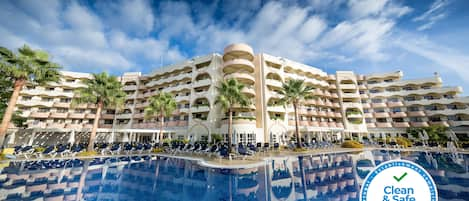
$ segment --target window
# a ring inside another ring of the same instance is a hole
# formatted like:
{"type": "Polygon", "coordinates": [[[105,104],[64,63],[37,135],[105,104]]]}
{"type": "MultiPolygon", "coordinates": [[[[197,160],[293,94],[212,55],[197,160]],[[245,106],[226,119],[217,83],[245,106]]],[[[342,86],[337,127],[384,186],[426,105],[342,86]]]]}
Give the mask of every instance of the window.
{"type": "Polygon", "coordinates": [[[26,88],[29,90],[34,90],[35,88],[35,86],[27,86],[26,88]]]}
{"type": "Polygon", "coordinates": [[[404,122],[404,119],[402,118],[393,118],[393,121],[396,122],[404,122]]]}
{"type": "Polygon", "coordinates": [[[60,98],[60,102],[63,103],[67,103],[71,102],[71,98],[60,98]]]}
{"type": "Polygon", "coordinates": [[[75,109],[74,113],[80,114],[85,112],[85,110],[83,109],[75,109]]]}
{"type": "Polygon", "coordinates": [[[45,90],[50,91],[54,91],[56,89],[53,87],[49,87],[45,90]]]}
{"type": "Polygon", "coordinates": [[[415,101],[416,99],[416,97],[412,96],[408,96],[403,99],[406,101],[415,101]]]}
{"type": "Polygon", "coordinates": [[[38,112],[48,112],[51,110],[48,108],[40,108],[39,107],[38,112]]]}
{"type": "Polygon", "coordinates": [[[419,111],[419,107],[415,106],[411,106],[413,107],[408,107],[408,111],[419,111]]]}
{"type": "Polygon", "coordinates": [[[401,108],[392,108],[392,110],[394,113],[401,112],[402,112],[401,108]]]}
{"type": "Polygon", "coordinates": [[[388,80],[384,80],[384,82],[389,83],[389,82],[393,82],[393,80],[391,79],[386,79],[388,80]]]}
{"type": "Polygon", "coordinates": [[[66,79],[66,82],[71,83],[75,82],[75,79],[66,79]]]}
{"type": "Polygon", "coordinates": [[[72,89],[63,89],[63,92],[68,93],[72,92],[72,89]]]}
{"type": "Polygon", "coordinates": [[[57,113],[64,113],[68,112],[68,109],[66,108],[59,108],[58,110],[57,108],[57,113]]]}
{"type": "Polygon", "coordinates": [[[380,99],[372,99],[372,103],[382,103],[382,100],[380,99]]]}
{"type": "Polygon", "coordinates": [[[49,102],[53,101],[53,98],[45,97],[44,96],[41,100],[45,102],[49,102]]]}
{"type": "Polygon", "coordinates": [[[370,93],[379,93],[379,90],[377,89],[374,89],[370,90],[370,93]]]}
{"type": "Polygon", "coordinates": [[[30,96],[24,96],[20,99],[27,101],[27,100],[31,100],[33,98],[30,96]]]}
{"type": "Polygon", "coordinates": [[[383,108],[377,108],[373,110],[377,113],[381,113],[385,112],[385,109],[383,108]]]}
{"type": "Polygon", "coordinates": [[[377,118],[376,121],[380,123],[387,123],[387,119],[385,118],[377,118]]]}
{"type": "Polygon", "coordinates": [[[109,119],[105,119],[107,120],[104,120],[104,124],[113,124],[113,120],[109,119]]]}

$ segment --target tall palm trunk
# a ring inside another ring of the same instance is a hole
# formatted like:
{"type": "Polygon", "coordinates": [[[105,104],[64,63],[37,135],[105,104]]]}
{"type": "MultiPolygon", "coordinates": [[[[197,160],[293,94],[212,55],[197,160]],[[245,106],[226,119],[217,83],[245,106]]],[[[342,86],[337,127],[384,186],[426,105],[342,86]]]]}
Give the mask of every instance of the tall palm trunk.
{"type": "Polygon", "coordinates": [[[160,147],[163,143],[163,132],[164,122],[164,118],[163,113],[159,116],[160,120],[160,126],[159,141],[159,142],[160,147]]]}
{"type": "Polygon", "coordinates": [[[26,82],[27,81],[23,79],[19,79],[14,82],[14,89],[11,97],[10,98],[9,103],[5,112],[3,116],[2,122],[0,128],[0,147],[3,147],[3,145],[6,133],[13,114],[14,113],[14,109],[19,96],[20,92],[22,88],[26,82]]]}
{"type": "Polygon", "coordinates": [[[298,103],[294,102],[293,104],[294,108],[295,118],[295,134],[297,142],[297,148],[301,148],[301,141],[299,133],[299,122],[298,113],[297,106],[298,108],[298,103]]]}
{"type": "Polygon", "coordinates": [[[228,131],[228,152],[231,153],[232,149],[232,138],[231,140],[232,136],[232,108],[229,109],[229,114],[228,131]]]}
{"type": "Polygon", "coordinates": [[[92,131],[90,135],[89,143],[88,146],[87,150],[89,151],[93,151],[94,147],[95,137],[96,139],[96,134],[99,123],[99,121],[103,105],[102,101],[101,103],[100,101],[97,106],[97,110],[94,121],[92,131]]]}

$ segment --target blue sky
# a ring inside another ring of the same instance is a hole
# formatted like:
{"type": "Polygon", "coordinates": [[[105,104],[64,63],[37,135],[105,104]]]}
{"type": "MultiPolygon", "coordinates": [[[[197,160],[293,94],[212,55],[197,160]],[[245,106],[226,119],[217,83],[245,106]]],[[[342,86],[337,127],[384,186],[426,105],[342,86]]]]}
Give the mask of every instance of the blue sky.
{"type": "Polygon", "coordinates": [[[411,0],[407,1],[375,0],[355,0],[249,1],[153,1],[137,0],[115,1],[72,1],[46,0],[42,1],[24,0],[11,1],[3,0],[0,4],[0,45],[15,49],[26,43],[36,48],[40,48],[50,52],[54,60],[63,65],[66,70],[85,72],[95,72],[106,71],[117,75],[126,71],[136,71],[149,72],[161,66],[182,61],[188,58],[216,52],[220,53],[228,43],[243,42],[250,44],[256,52],[263,52],[305,63],[322,69],[330,73],[339,70],[353,70],[359,73],[370,73],[403,70],[406,78],[431,77],[435,71],[440,73],[447,86],[461,85],[469,91],[469,11],[469,0],[411,0]]]}

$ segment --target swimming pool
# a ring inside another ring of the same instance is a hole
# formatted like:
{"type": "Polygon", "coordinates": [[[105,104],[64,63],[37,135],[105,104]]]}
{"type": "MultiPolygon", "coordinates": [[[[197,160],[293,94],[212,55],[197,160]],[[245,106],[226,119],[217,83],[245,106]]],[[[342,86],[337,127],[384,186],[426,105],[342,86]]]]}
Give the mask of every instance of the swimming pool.
{"type": "Polygon", "coordinates": [[[79,160],[59,161],[61,160],[43,161],[12,162],[4,166],[0,175],[0,200],[76,200],[77,196],[82,196],[84,200],[161,200],[172,201],[199,200],[208,201],[231,200],[264,200],[268,201],[303,200],[358,200],[360,185],[368,173],[379,163],[393,159],[405,159],[413,161],[424,167],[433,176],[438,188],[440,198],[447,200],[463,200],[469,198],[468,154],[383,151],[364,151],[357,153],[323,154],[319,155],[275,157],[245,168],[215,168],[201,165],[199,161],[168,157],[140,157],[104,158],[85,161],[79,160]]]}

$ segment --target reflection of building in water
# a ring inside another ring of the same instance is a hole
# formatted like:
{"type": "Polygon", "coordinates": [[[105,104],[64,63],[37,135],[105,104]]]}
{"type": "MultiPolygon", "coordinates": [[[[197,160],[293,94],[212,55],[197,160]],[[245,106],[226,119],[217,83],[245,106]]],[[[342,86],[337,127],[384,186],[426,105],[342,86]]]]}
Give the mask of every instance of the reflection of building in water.
{"type": "Polygon", "coordinates": [[[469,195],[468,184],[469,180],[467,155],[445,154],[386,152],[375,151],[352,154],[327,154],[312,156],[288,157],[281,157],[273,158],[261,166],[241,169],[226,169],[210,168],[201,166],[195,161],[172,158],[160,158],[156,161],[137,157],[131,158],[97,159],[87,162],[77,160],[69,161],[61,161],[57,160],[29,162],[15,162],[2,169],[0,176],[0,200],[77,200],[78,189],[82,189],[82,195],[85,200],[192,200],[196,201],[229,200],[263,200],[267,201],[306,200],[358,200],[359,187],[363,180],[372,168],[384,161],[400,158],[415,161],[429,171],[436,183],[439,191],[439,197],[448,200],[456,200],[469,195]],[[89,163],[87,170],[83,172],[84,166],[89,163]],[[84,181],[80,187],[80,178],[84,181]]]}

